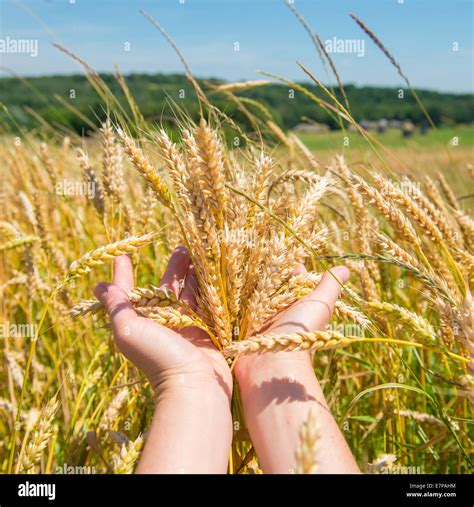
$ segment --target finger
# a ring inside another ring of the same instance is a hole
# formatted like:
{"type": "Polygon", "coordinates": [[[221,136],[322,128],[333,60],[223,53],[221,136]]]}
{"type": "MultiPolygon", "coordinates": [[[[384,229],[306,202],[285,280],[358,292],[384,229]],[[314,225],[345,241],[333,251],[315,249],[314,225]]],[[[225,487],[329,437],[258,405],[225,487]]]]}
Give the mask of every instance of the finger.
{"type": "Polygon", "coordinates": [[[180,296],[180,300],[181,300],[194,311],[196,308],[196,302],[197,290],[198,290],[196,274],[194,266],[190,263],[186,277],[185,284],[184,288],[180,296]]]}
{"type": "Polygon", "coordinates": [[[323,274],[320,282],[312,294],[308,295],[308,299],[312,299],[317,298],[327,303],[332,313],[335,304],[340,295],[342,289],[342,285],[349,279],[350,274],[349,269],[345,266],[336,266],[323,274]]]}
{"type": "Polygon", "coordinates": [[[342,285],[349,279],[350,273],[347,267],[343,266],[337,266],[323,274],[321,280],[315,290],[310,294],[299,300],[304,303],[306,307],[314,317],[313,320],[313,325],[323,329],[329,322],[333,313],[335,304],[340,295],[342,289],[342,285]]]}
{"type": "Polygon", "coordinates": [[[122,255],[114,259],[114,269],[113,284],[119,287],[126,292],[131,291],[134,287],[134,279],[133,268],[130,256],[126,255],[122,255]]]}
{"type": "Polygon", "coordinates": [[[175,368],[179,364],[183,357],[190,358],[196,349],[178,334],[168,328],[152,322],[136,314],[125,292],[115,285],[100,282],[94,290],[95,295],[103,304],[110,317],[116,345],[120,351],[149,377],[153,384],[158,379],[154,378],[157,371],[175,368]]]}
{"type": "Polygon", "coordinates": [[[105,283],[99,283],[95,288],[94,293],[99,300],[103,305],[110,318],[115,336],[121,336],[127,333],[133,320],[138,317],[125,291],[116,285],[105,283]]]}
{"type": "Polygon", "coordinates": [[[331,318],[334,306],[340,294],[342,284],[348,280],[350,272],[345,266],[338,266],[325,273],[317,287],[313,292],[301,298],[282,314],[280,318],[271,327],[271,331],[276,330],[280,331],[284,330],[297,328],[301,331],[309,331],[325,329],[331,318]]]}
{"type": "Polygon", "coordinates": [[[304,265],[305,264],[298,264],[295,268],[292,273],[292,277],[293,276],[306,273],[307,271],[304,265]]]}
{"type": "Polygon", "coordinates": [[[165,272],[159,284],[160,289],[166,288],[172,290],[178,297],[179,295],[184,283],[189,266],[190,260],[190,256],[188,251],[185,247],[181,246],[175,249],[170,259],[165,272]]]}

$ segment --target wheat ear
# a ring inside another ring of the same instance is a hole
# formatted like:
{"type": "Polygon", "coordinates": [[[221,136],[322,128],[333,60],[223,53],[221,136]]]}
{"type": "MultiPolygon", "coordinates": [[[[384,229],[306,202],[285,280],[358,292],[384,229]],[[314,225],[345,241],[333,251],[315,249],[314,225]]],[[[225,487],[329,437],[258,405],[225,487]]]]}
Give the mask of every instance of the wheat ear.
{"type": "Polygon", "coordinates": [[[120,146],[116,141],[113,129],[109,119],[102,126],[101,130],[102,136],[102,180],[105,193],[112,199],[118,203],[123,200],[125,188],[122,167],[122,155],[120,146]]]}
{"type": "Polygon", "coordinates": [[[132,253],[136,251],[140,248],[150,243],[153,239],[155,233],[150,233],[139,237],[134,236],[106,245],[100,247],[94,250],[88,252],[78,260],[71,263],[69,270],[64,281],[60,286],[61,287],[65,284],[91,271],[92,268],[101,265],[115,257],[132,253]]]}
{"type": "Polygon", "coordinates": [[[29,472],[41,458],[43,451],[47,446],[50,439],[53,433],[53,420],[59,404],[54,397],[48,402],[46,406],[39,415],[36,424],[36,428],[32,436],[21,457],[19,466],[21,472],[29,472]]]}
{"type": "Polygon", "coordinates": [[[128,387],[123,387],[125,388],[120,389],[111,402],[107,407],[101,419],[99,426],[101,429],[108,430],[112,428],[116,421],[122,408],[127,400],[129,396],[130,392],[128,387]]]}
{"type": "Polygon", "coordinates": [[[262,334],[258,334],[247,340],[237,341],[224,348],[223,352],[226,357],[233,357],[239,354],[245,355],[252,353],[257,353],[302,350],[322,350],[338,348],[346,345],[361,338],[354,336],[344,336],[343,334],[333,331],[315,331],[309,332],[294,333],[288,335],[262,334]]]}
{"type": "Polygon", "coordinates": [[[22,246],[31,244],[31,243],[39,241],[39,239],[37,236],[30,235],[17,238],[13,239],[2,244],[0,244],[0,252],[1,252],[13,249],[22,246]]]}
{"type": "Polygon", "coordinates": [[[173,328],[194,327],[199,327],[209,333],[209,327],[198,317],[185,314],[174,308],[141,307],[143,308],[136,308],[139,313],[147,318],[167,327],[173,328]]]}
{"type": "Polygon", "coordinates": [[[299,431],[299,443],[295,453],[296,463],[296,468],[295,472],[298,474],[315,474],[319,468],[318,457],[320,435],[316,411],[313,407],[309,412],[307,419],[302,425],[299,431]]]}
{"type": "Polygon", "coordinates": [[[420,240],[413,226],[406,216],[388,200],[376,189],[371,186],[358,175],[353,173],[351,177],[353,184],[368,198],[370,203],[374,204],[378,208],[381,213],[393,226],[401,235],[407,241],[415,245],[420,245],[420,240]]]}
{"type": "Polygon", "coordinates": [[[155,192],[159,200],[167,207],[171,207],[171,196],[167,187],[155,168],[137,145],[133,139],[126,135],[123,131],[119,129],[118,134],[126,153],[132,162],[137,171],[147,180],[151,187],[155,192]]]}
{"type": "Polygon", "coordinates": [[[114,470],[116,474],[129,474],[133,473],[134,468],[135,464],[139,457],[141,451],[144,444],[144,438],[140,435],[137,439],[132,442],[129,442],[128,445],[124,444],[123,445],[120,452],[120,456],[115,465],[114,470]]]}
{"type": "MultiPolygon", "coordinates": [[[[167,289],[163,289],[152,286],[148,288],[136,288],[128,293],[128,297],[135,307],[160,307],[173,306],[178,304],[178,299],[175,293],[167,289]]],[[[81,302],[73,306],[69,311],[70,316],[73,318],[85,315],[89,313],[95,314],[103,309],[102,304],[96,299],[81,301],[81,302]]]]}
{"type": "Polygon", "coordinates": [[[370,301],[365,303],[367,308],[382,315],[389,317],[395,321],[408,327],[418,336],[428,342],[433,343],[436,339],[436,334],[433,327],[425,318],[398,305],[386,302],[376,301],[370,301]]]}

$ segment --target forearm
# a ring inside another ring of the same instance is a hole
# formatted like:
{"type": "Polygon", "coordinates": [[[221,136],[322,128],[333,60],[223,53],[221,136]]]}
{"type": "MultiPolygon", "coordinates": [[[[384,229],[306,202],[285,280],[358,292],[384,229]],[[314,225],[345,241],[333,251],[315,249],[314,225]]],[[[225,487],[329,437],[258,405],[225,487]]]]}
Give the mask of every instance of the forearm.
{"type": "Polygon", "coordinates": [[[239,380],[243,405],[249,432],[264,473],[292,473],[295,467],[295,453],[299,440],[299,428],[307,420],[310,409],[314,409],[319,424],[320,440],[318,448],[319,473],[359,473],[358,468],[343,436],[328,408],[321,389],[314,373],[309,355],[303,352],[284,352],[273,354],[263,354],[254,358],[237,369],[236,373],[239,380]]]}
{"type": "Polygon", "coordinates": [[[155,412],[144,450],[137,468],[137,473],[182,473],[186,474],[201,473],[226,473],[232,434],[232,424],[228,399],[220,387],[195,385],[189,386],[177,386],[164,389],[158,394],[155,412]]]}

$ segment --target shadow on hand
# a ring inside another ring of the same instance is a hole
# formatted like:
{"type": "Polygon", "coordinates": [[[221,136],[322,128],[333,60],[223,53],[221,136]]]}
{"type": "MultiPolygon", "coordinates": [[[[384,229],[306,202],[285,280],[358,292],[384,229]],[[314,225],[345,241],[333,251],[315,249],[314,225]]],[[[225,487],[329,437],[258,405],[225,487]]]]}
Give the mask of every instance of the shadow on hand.
{"type": "Polygon", "coordinates": [[[291,402],[300,401],[304,402],[309,401],[317,401],[313,396],[308,394],[304,385],[296,381],[289,376],[279,378],[275,377],[268,381],[264,381],[259,385],[253,385],[251,395],[255,399],[260,400],[257,409],[259,413],[265,409],[269,405],[273,402],[277,404],[281,404],[285,402],[291,402]]]}

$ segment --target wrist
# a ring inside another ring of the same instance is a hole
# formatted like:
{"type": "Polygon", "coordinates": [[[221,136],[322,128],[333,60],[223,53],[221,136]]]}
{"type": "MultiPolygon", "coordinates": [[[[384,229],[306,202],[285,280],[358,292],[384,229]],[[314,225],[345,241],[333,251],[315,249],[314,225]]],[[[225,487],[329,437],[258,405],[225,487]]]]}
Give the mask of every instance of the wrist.
{"type": "Polygon", "coordinates": [[[214,401],[217,404],[224,404],[229,405],[232,394],[232,391],[227,389],[225,384],[220,382],[214,371],[199,371],[191,372],[188,371],[184,372],[168,372],[159,376],[159,379],[152,383],[157,402],[164,397],[177,399],[184,398],[191,398],[194,400],[201,400],[209,404],[214,401]]]}
{"type": "Polygon", "coordinates": [[[247,387],[267,381],[273,378],[298,377],[309,372],[314,376],[311,356],[309,352],[305,351],[292,351],[290,352],[272,352],[243,356],[237,360],[234,370],[235,375],[241,389],[245,390],[247,387]]]}
{"type": "Polygon", "coordinates": [[[232,437],[232,419],[229,400],[222,387],[218,385],[207,376],[180,376],[163,379],[160,384],[156,400],[155,412],[138,471],[142,473],[225,473],[226,471],[232,437]]]}

